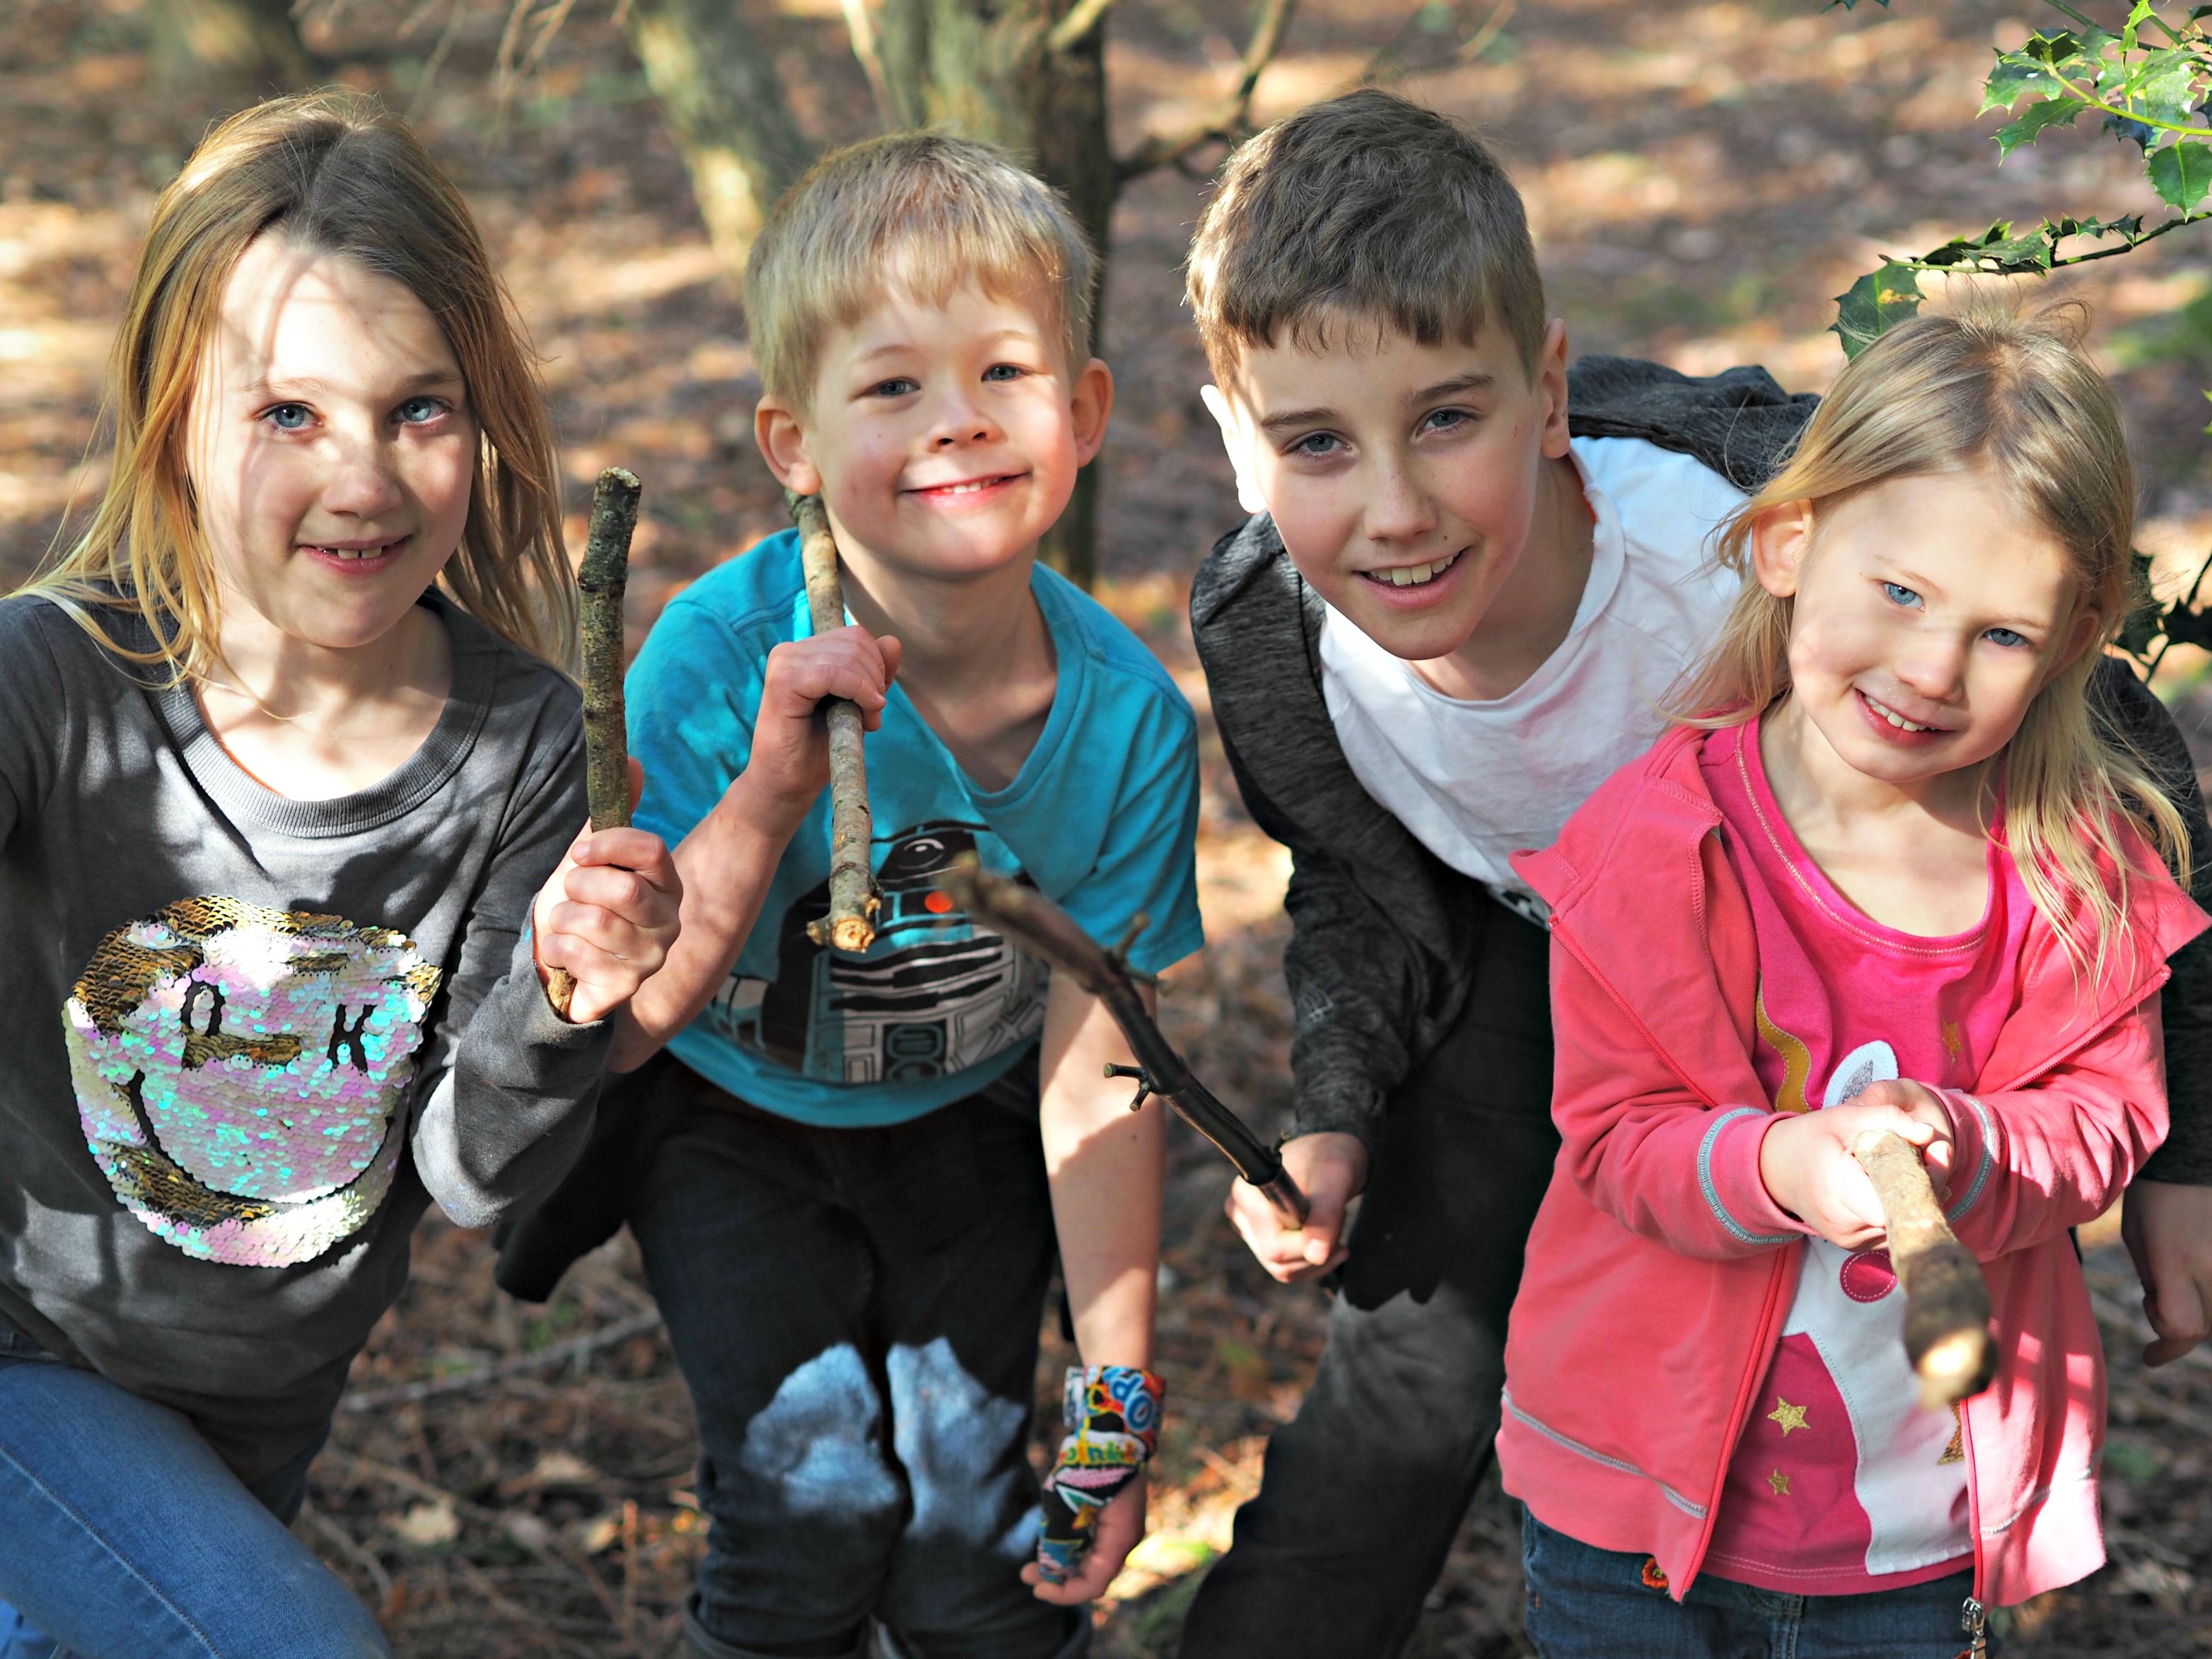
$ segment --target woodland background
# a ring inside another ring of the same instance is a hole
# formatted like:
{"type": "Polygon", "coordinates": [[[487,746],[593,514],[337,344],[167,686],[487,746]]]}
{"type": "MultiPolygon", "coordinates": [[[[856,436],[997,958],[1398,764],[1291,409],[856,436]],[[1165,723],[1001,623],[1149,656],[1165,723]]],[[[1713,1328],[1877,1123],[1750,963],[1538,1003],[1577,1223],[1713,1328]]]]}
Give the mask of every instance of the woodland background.
{"type": "MultiPolygon", "coordinates": [[[[1820,389],[1840,365],[1831,298],[1879,261],[2006,218],[2152,210],[2139,156],[2087,122],[1997,164],[1991,118],[1972,118],[1992,52],[2063,21],[2035,0],[1911,0],[1822,14],[1815,0],[1304,1],[1254,91],[1257,122],[1346,88],[1376,63],[1453,63],[1399,84],[1486,131],[1528,197],[1553,307],[1577,349],[1645,354],[1693,373],[1759,361],[1793,390],[1820,389]]],[[[414,1283],[362,1354],[301,1532],[378,1612],[404,1659],[667,1654],[703,1527],[692,1492],[690,1408],[624,1239],[580,1266],[549,1308],[519,1306],[492,1291],[485,1240],[432,1218],[419,1237],[414,1283]]],[[[469,192],[542,351],[578,514],[597,469],[620,461],[647,484],[629,593],[633,644],[682,585],[783,524],[781,501],[750,441],[755,380],[743,323],[665,116],[605,0],[527,6],[524,47],[558,9],[540,59],[502,95],[494,73],[506,11],[386,0],[313,0],[303,21],[316,72],[409,107],[469,192]]],[[[210,123],[267,86],[179,65],[167,0],[0,0],[0,586],[27,575],[106,476],[95,422],[103,360],[151,200],[210,123]]],[[[1225,1169],[1177,1126],[1161,1338],[1173,1409],[1153,1480],[1152,1533],[1097,1615],[1106,1655],[1170,1656],[1182,1609],[1256,1480],[1266,1434],[1295,1412],[1320,1342],[1323,1294],[1270,1285],[1220,1218],[1225,1169]]],[[[1219,144],[1133,181],[1114,207],[1103,346],[1121,387],[1098,497],[1098,596],[1152,644],[1203,715],[1207,704],[1182,616],[1190,572],[1238,514],[1228,470],[1196,392],[1206,373],[1180,300],[1177,265],[1219,144]]],[[[2212,1652],[2212,1358],[2144,1373],[2134,1283],[2110,1218],[2084,1239],[2113,1369],[2113,1431],[2105,1472],[2112,1565],[2008,1620],[2016,1649],[2056,1655],[2212,1652]]],[[[2198,228],[2051,283],[2094,302],[2099,349],[2122,386],[2147,483],[2144,545],[2170,592],[2212,544],[2212,477],[2202,388],[2212,382],[2212,270],[2198,228]]],[[[1245,817],[1208,728],[1200,865],[1209,950],[1169,976],[1164,1018],[1217,1092],[1272,1129],[1285,1106],[1287,1013],[1279,969],[1285,859],[1245,817]]],[[[1234,90],[1253,18],[1242,0],[1121,0],[1103,38],[1109,120],[1117,151],[1188,128],[1234,90]]],[[[1516,1522],[1493,1485],[1476,1506],[1413,1646],[1423,1656],[1519,1654],[1516,1522]]],[[[752,9],[799,127],[817,144],[864,136],[875,118],[838,0],[784,0],[752,9]]],[[[2177,650],[2158,678],[2195,737],[2212,740],[2203,654],[2177,650]]],[[[1068,1354],[1048,1320],[1041,1400],[1068,1354]]]]}

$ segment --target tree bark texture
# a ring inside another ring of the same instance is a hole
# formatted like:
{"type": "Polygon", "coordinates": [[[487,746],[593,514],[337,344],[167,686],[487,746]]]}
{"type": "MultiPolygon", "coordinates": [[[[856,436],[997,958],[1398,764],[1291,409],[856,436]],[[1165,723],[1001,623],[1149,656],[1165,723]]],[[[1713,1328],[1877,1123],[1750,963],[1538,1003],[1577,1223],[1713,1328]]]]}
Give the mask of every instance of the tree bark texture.
{"type": "MultiPolygon", "coordinates": [[[[831,839],[827,915],[808,926],[809,936],[817,944],[856,955],[868,951],[875,938],[872,918],[880,907],[872,870],[872,815],[866,790],[863,715],[850,700],[832,697],[823,701],[830,766],[831,839]]],[[[821,498],[786,489],[786,503],[800,533],[803,566],[812,632],[821,635],[847,625],[836,543],[821,498]]]]}
{"type": "Polygon", "coordinates": [[[631,0],[625,23],[630,43],[670,120],[714,247],[735,283],[741,282],[746,258],[769,209],[814,158],[815,148],[799,128],[777,73],[775,53],[744,0],[631,0]]]}
{"type": "Polygon", "coordinates": [[[213,76],[251,80],[265,88],[295,90],[311,84],[316,75],[286,0],[157,0],[152,15],[156,72],[171,85],[188,85],[213,76]]]}

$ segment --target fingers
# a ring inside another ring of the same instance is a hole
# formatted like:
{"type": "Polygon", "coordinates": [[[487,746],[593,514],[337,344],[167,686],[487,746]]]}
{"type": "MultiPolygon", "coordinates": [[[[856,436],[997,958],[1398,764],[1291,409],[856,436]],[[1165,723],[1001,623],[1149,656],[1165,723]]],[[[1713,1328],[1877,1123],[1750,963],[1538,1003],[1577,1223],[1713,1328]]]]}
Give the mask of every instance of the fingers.
{"type": "Polygon", "coordinates": [[[1341,1264],[1347,1252],[1339,1241],[1344,1207],[1340,1200],[1335,1204],[1334,1216],[1324,1212],[1322,1198],[1316,1195],[1305,1229],[1295,1231],[1285,1227],[1273,1208],[1255,1187],[1240,1180],[1233,1183],[1225,1206],[1227,1215],[1260,1264],[1278,1283],[1295,1283],[1324,1275],[1341,1264]]]}
{"type": "Polygon", "coordinates": [[[1146,1484],[1141,1474],[1099,1512],[1090,1547],[1076,1575],[1061,1583],[1048,1582],[1034,1560],[1024,1566],[1021,1575],[1038,1599],[1059,1605],[1073,1605],[1094,1600],[1104,1593],[1119,1572],[1127,1555],[1143,1535],[1146,1510],[1146,1484]]]}
{"type": "Polygon", "coordinates": [[[682,885],[665,844],[648,832],[625,828],[580,837],[540,895],[534,914],[537,957],[541,969],[564,968],[578,982],[568,1012],[571,1021],[587,1024],[630,1000],[640,984],[661,967],[678,933],[682,885]]]}
{"type": "Polygon", "coordinates": [[[786,714],[811,710],[824,698],[836,697],[851,701],[861,709],[871,730],[878,725],[902,652],[895,638],[878,640],[855,625],[777,646],[769,653],[762,704],[786,714]]]}

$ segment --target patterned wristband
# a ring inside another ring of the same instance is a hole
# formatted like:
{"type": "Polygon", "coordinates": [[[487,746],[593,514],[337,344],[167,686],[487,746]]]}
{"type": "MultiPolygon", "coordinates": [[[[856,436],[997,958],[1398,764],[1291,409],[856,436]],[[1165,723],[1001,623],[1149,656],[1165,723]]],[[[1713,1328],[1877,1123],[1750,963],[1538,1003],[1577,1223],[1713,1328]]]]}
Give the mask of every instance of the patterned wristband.
{"type": "Polygon", "coordinates": [[[1069,1430],[1042,1490],[1043,1527],[1039,1540],[1038,1565],[1048,1582],[1062,1583],[1076,1575],[1089,1547],[1098,1512],[1135,1479],[1156,1449],[1164,1392],[1164,1381],[1154,1373],[1131,1366],[1072,1367],[1066,1374],[1063,1406],[1064,1422],[1069,1430]]]}

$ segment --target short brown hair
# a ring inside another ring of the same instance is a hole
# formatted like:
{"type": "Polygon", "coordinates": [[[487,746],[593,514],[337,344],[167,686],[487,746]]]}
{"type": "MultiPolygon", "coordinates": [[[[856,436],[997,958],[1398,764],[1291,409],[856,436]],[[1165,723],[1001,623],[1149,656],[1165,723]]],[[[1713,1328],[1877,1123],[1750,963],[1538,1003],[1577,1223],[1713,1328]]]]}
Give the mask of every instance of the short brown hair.
{"type": "Polygon", "coordinates": [[[198,376],[233,270],[249,243],[268,232],[309,252],[342,257],[406,287],[435,318],[458,361],[483,441],[462,542],[439,579],[460,607],[513,642],[565,667],[573,659],[576,634],[575,592],[562,543],[561,486],[552,429],[536,376],[536,358],[461,194],[403,121],[366,96],[335,88],[267,101],[229,118],[208,137],[157,200],[112,360],[109,410],[115,428],[115,465],[89,531],[34,584],[120,653],[95,618],[101,609],[139,610],[175,672],[203,674],[214,659],[220,627],[216,580],[185,468],[185,429],[198,376]]]}
{"type": "Polygon", "coordinates": [[[1188,294],[1215,378],[1225,380],[1244,349],[1271,347],[1282,337],[1307,349],[1326,349],[1333,325],[1389,325],[1425,345],[1469,341],[1492,319],[1512,338],[1526,370],[1533,374],[1547,325],[1543,290],[1521,197],[1486,147],[1454,121],[1393,94],[1366,88],[1297,113],[1262,132],[1234,155],[1201,221],[1188,258],[1188,294]]]}
{"type": "Polygon", "coordinates": [[[872,139],[824,155],[777,203],[749,256],[744,295],[755,360],[765,392],[804,410],[809,404],[823,340],[834,330],[859,321],[894,283],[938,303],[971,282],[1000,298],[1033,282],[1043,284],[1072,368],[1088,359],[1095,255],[1064,201],[1055,191],[993,146],[934,133],[907,132],[872,139]]]}

